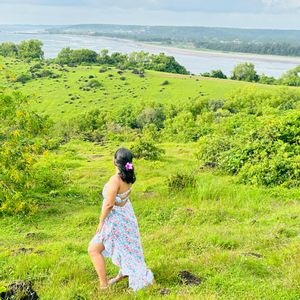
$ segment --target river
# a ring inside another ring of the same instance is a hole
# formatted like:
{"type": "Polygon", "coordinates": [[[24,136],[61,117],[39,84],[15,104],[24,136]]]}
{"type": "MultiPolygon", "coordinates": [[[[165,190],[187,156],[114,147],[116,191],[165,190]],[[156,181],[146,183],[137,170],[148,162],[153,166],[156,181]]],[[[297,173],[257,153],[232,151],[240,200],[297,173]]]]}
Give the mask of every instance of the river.
{"type": "Polygon", "coordinates": [[[62,48],[67,46],[73,49],[84,48],[88,48],[97,51],[105,48],[112,52],[130,53],[130,52],[143,50],[152,53],[164,52],[165,54],[174,56],[178,62],[185,66],[191,73],[197,74],[216,69],[221,69],[225,74],[229,75],[236,64],[243,62],[253,62],[259,74],[263,73],[269,76],[280,77],[282,73],[300,64],[300,57],[294,57],[274,56],[250,54],[228,53],[209,51],[202,51],[185,49],[169,47],[133,41],[114,38],[101,37],[97,36],[60,34],[34,33],[0,32],[0,42],[8,41],[17,42],[29,39],[40,39],[43,43],[43,48],[46,58],[54,58],[62,48]]]}

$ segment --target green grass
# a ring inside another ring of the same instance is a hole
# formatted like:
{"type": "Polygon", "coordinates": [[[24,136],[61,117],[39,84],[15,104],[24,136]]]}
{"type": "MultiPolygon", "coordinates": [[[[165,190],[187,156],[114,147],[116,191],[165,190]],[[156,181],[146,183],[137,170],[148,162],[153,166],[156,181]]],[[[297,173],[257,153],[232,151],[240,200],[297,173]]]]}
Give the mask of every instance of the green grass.
{"type": "MultiPolygon", "coordinates": [[[[197,188],[180,191],[168,191],[166,178],[179,169],[196,170],[197,163],[193,155],[193,144],[162,144],[166,152],[165,158],[158,162],[152,162],[141,160],[136,161],[137,181],[131,198],[139,223],[147,265],[154,271],[157,285],[139,292],[134,296],[127,291],[125,282],[104,293],[108,299],[156,299],[160,297],[168,299],[298,299],[300,295],[299,216],[300,212],[299,191],[295,190],[286,195],[284,190],[255,188],[235,184],[233,178],[216,176],[202,171],[197,174],[197,188]],[[202,284],[196,287],[181,285],[177,274],[182,270],[188,270],[202,279],[202,284]],[[167,289],[170,293],[166,296],[160,295],[161,289],[167,289]],[[259,259],[255,254],[263,255],[259,259]]],[[[46,158],[50,160],[54,158],[67,166],[72,183],[53,198],[49,195],[40,204],[43,208],[35,216],[28,218],[7,217],[0,220],[1,273],[0,277],[2,284],[19,279],[31,279],[34,283],[34,287],[42,299],[102,299],[103,295],[97,289],[97,277],[87,253],[88,242],[92,237],[96,228],[102,200],[98,193],[113,171],[112,154],[117,145],[102,147],[89,143],[74,140],[46,158]],[[33,248],[27,253],[21,253],[19,248],[33,248]]],[[[108,259],[108,275],[113,276],[117,270],[108,259]]]]}
{"type": "MultiPolygon", "coordinates": [[[[97,277],[87,252],[88,243],[95,233],[102,202],[101,192],[103,185],[115,171],[112,158],[117,147],[130,145],[114,143],[99,145],[78,140],[73,140],[40,159],[40,163],[51,161],[65,168],[70,180],[69,184],[55,192],[36,194],[40,208],[37,214],[31,217],[1,217],[0,222],[0,288],[16,280],[31,280],[34,288],[42,299],[177,299],[300,299],[300,201],[300,190],[268,189],[235,184],[235,177],[218,176],[208,170],[201,170],[194,155],[197,151],[196,143],[163,143],[159,145],[167,151],[160,161],[135,160],[137,179],[131,198],[139,223],[146,262],[153,272],[157,283],[153,286],[134,294],[126,289],[126,282],[118,284],[108,291],[102,292],[97,290],[97,277]],[[168,191],[167,177],[182,170],[196,171],[196,187],[177,191],[168,191]],[[181,284],[178,275],[181,270],[188,270],[203,280],[199,286],[189,286],[181,284]],[[168,295],[161,295],[164,290],[168,295]]],[[[116,68],[99,74],[100,67],[82,67],[68,68],[69,72],[53,71],[63,76],[57,79],[35,79],[23,85],[8,83],[1,72],[1,84],[9,89],[16,87],[26,93],[35,95],[40,103],[33,103],[39,112],[48,114],[56,121],[73,117],[84,111],[96,107],[114,110],[122,104],[133,104],[138,102],[183,103],[202,97],[200,93],[213,98],[224,97],[235,89],[251,85],[250,83],[166,74],[147,71],[145,79],[126,71],[123,75],[127,78],[122,82],[116,68]],[[86,92],[79,89],[82,84],[77,79],[94,75],[104,84],[104,90],[86,92]],[[81,97],[69,103],[70,93],[81,97]],[[160,85],[165,79],[171,83],[165,86],[160,85]],[[114,74],[111,80],[107,74],[114,74]]],[[[1,63],[17,74],[25,71],[28,65],[10,60],[1,63]]],[[[109,276],[114,276],[118,269],[108,259],[107,270],[109,276]]],[[[256,85],[260,88],[276,89],[276,87],[256,85]]]]}
{"type": "MultiPolygon", "coordinates": [[[[116,69],[112,68],[103,73],[99,73],[101,66],[79,66],[75,68],[64,67],[67,72],[61,70],[59,66],[51,64],[48,68],[62,77],[55,79],[45,78],[32,80],[23,85],[20,83],[8,83],[4,76],[4,72],[0,73],[0,79],[6,87],[15,88],[31,95],[39,101],[32,103],[39,113],[49,114],[53,120],[58,121],[62,119],[66,120],[93,108],[116,109],[122,105],[133,106],[142,102],[147,103],[153,102],[162,103],[185,103],[192,102],[202,97],[208,97],[216,99],[224,98],[231,92],[237,89],[255,85],[260,88],[275,89],[279,87],[250,83],[193,76],[162,73],[147,70],[145,78],[141,78],[130,71],[124,71],[120,76],[116,69]],[[103,88],[93,89],[86,91],[81,90],[79,86],[84,86],[90,75],[95,76],[97,80],[103,83],[103,88]],[[162,86],[161,84],[167,79],[170,84],[162,86]],[[77,100],[71,100],[71,96],[78,96],[77,100]],[[120,79],[121,76],[125,76],[125,80],[120,79]]],[[[0,62],[4,68],[9,70],[14,74],[18,75],[29,69],[29,65],[10,59],[0,62]]]]}

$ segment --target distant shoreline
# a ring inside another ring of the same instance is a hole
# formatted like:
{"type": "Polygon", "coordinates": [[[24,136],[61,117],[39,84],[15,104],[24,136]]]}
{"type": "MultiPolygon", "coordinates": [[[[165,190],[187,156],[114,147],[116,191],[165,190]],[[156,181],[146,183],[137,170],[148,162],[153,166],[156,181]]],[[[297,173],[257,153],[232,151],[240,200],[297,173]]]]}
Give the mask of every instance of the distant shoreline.
{"type": "Polygon", "coordinates": [[[274,61],[283,63],[287,62],[294,63],[298,63],[300,66],[300,56],[290,56],[262,54],[251,53],[237,52],[232,52],[218,51],[210,49],[196,49],[165,45],[161,43],[149,42],[145,42],[126,38],[110,37],[103,35],[96,35],[84,33],[85,34],[63,33],[55,33],[43,32],[43,34],[53,34],[64,35],[79,36],[100,37],[104,39],[122,41],[133,42],[140,45],[144,45],[153,49],[153,50],[158,49],[167,50],[176,54],[183,54],[188,55],[212,57],[212,56],[221,57],[228,57],[232,58],[243,59],[247,58],[252,59],[263,61],[270,61],[270,62],[274,61]]]}
{"type": "MultiPolygon", "coordinates": [[[[210,57],[214,56],[221,57],[227,57],[240,58],[242,59],[247,58],[265,61],[267,60],[271,61],[282,62],[282,63],[287,62],[292,62],[290,63],[298,62],[300,65],[300,57],[274,55],[262,54],[251,53],[235,52],[225,52],[207,49],[208,50],[199,49],[195,49],[179,47],[168,46],[161,44],[156,46],[156,44],[152,43],[147,43],[141,42],[142,46],[143,44],[151,47],[152,46],[156,48],[158,47],[169,50],[171,53],[172,49],[175,53],[194,55],[201,54],[201,56],[205,56],[210,57]]],[[[132,41],[134,40],[129,40],[132,41]]]]}
{"type": "Polygon", "coordinates": [[[18,30],[10,31],[4,31],[0,36],[0,42],[10,41],[17,43],[23,40],[38,39],[44,43],[43,49],[45,54],[45,58],[52,58],[56,57],[60,50],[65,47],[69,47],[73,49],[87,48],[98,52],[102,49],[108,49],[110,53],[117,52],[127,53],[127,54],[138,51],[143,51],[157,54],[163,51],[167,56],[172,56],[183,66],[193,74],[199,74],[213,70],[222,70],[223,73],[229,76],[236,65],[240,63],[249,62],[254,64],[256,71],[260,74],[264,74],[278,78],[287,71],[300,65],[300,57],[271,55],[254,54],[250,53],[229,52],[201,49],[194,49],[191,45],[177,44],[167,45],[160,42],[149,42],[137,41],[133,39],[127,39],[116,37],[111,37],[100,35],[96,35],[91,32],[89,34],[73,33],[50,33],[43,30],[36,31],[31,29],[22,31],[18,30]]]}
{"type": "Polygon", "coordinates": [[[9,32],[11,33],[20,34],[32,34],[37,35],[41,34],[54,35],[63,35],[78,36],[99,37],[104,39],[111,40],[133,42],[137,44],[137,45],[146,46],[155,50],[161,49],[161,51],[167,50],[170,52],[174,52],[174,54],[180,54],[196,56],[209,57],[221,57],[241,59],[253,59],[261,61],[278,62],[285,63],[287,62],[292,63],[296,63],[300,65],[300,56],[290,56],[263,54],[236,52],[216,51],[218,50],[206,49],[188,48],[176,46],[169,46],[162,43],[150,42],[145,42],[132,39],[115,37],[111,37],[103,35],[97,35],[85,33],[81,34],[75,33],[52,33],[45,31],[38,31],[34,32],[24,31],[9,32]]]}

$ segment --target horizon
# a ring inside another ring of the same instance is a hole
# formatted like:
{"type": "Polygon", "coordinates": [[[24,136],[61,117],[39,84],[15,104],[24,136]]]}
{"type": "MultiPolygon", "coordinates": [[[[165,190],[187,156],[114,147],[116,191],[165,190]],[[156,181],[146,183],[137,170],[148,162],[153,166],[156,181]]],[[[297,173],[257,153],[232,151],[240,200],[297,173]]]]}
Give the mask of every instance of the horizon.
{"type": "Polygon", "coordinates": [[[255,30],[277,31],[300,31],[300,27],[299,29],[283,28],[265,28],[245,27],[223,26],[198,25],[178,25],[172,24],[168,25],[158,24],[135,24],[107,23],[80,23],[58,24],[60,23],[54,24],[41,24],[23,23],[25,24],[19,23],[14,23],[10,24],[0,23],[0,26],[30,26],[41,27],[50,26],[48,27],[54,26],[58,26],[62,27],[71,26],[93,25],[101,25],[122,26],[139,26],[144,27],[142,26],[153,27],[170,27],[203,28],[209,28],[230,29],[255,30]]]}

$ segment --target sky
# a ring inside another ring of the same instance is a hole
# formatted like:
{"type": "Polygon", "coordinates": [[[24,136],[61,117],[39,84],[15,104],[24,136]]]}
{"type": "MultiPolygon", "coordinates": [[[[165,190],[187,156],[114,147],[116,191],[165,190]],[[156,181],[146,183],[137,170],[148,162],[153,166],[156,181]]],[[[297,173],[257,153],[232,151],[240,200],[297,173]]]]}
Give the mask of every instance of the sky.
{"type": "Polygon", "coordinates": [[[51,25],[80,24],[87,23],[92,24],[121,24],[199,26],[224,27],[259,28],[282,29],[300,29],[300,0],[79,0],[75,1],[67,0],[0,0],[0,24],[38,24],[51,25]]]}

